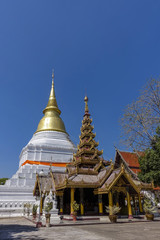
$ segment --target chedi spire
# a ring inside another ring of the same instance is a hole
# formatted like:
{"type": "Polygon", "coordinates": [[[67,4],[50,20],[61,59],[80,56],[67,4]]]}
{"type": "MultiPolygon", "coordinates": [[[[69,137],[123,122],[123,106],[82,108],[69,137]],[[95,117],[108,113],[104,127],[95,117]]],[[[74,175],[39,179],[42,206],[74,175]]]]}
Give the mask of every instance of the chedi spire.
{"type": "Polygon", "coordinates": [[[55,95],[54,82],[54,72],[52,72],[52,84],[49,98],[48,103],[46,107],[43,111],[44,116],[43,117],[40,121],[36,132],[45,131],[53,131],[66,132],[64,123],[60,117],[61,112],[59,108],[58,107],[55,95]]]}
{"type": "Polygon", "coordinates": [[[60,115],[61,113],[61,112],[58,107],[55,95],[54,82],[54,72],[52,72],[52,84],[50,94],[48,103],[46,107],[43,111],[44,115],[47,110],[52,110],[57,111],[60,115]]]}

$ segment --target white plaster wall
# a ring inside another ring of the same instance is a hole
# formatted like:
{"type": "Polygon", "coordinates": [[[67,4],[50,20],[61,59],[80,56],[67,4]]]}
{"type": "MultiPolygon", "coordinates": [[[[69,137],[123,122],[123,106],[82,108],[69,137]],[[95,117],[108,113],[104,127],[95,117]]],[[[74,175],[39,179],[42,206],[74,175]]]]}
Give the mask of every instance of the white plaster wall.
{"type": "MultiPolygon", "coordinates": [[[[27,164],[25,165],[20,167],[18,170],[11,179],[7,180],[5,185],[1,185],[0,188],[0,217],[7,217],[22,216],[23,214],[23,208],[24,204],[28,202],[32,204],[34,204],[36,200],[33,196],[33,190],[35,185],[36,177],[36,172],[38,173],[43,169],[44,173],[47,174],[49,170],[49,166],[37,165],[33,165],[27,164]]],[[[54,171],[65,171],[65,168],[57,167],[52,167],[53,172],[54,171]]]]}
{"type": "MultiPolygon", "coordinates": [[[[45,161],[53,163],[56,162],[70,162],[76,149],[74,145],[69,138],[69,136],[65,133],[53,131],[42,131],[44,132],[39,132],[33,135],[32,139],[29,142],[22,150],[20,155],[19,168],[15,174],[13,175],[11,179],[7,180],[5,185],[0,187],[0,217],[17,216],[21,216],[23,213],[23,206],[26,202],[30,202],[32,205],[35,201],[35,198],[33,196],[33,191],[35,184],[36,176],[36,172],[39,173],[42,169],[47,174],[49,170],[49,166],[39,165],[35,165],[25,164],[24,166],[20,166],[27,160],[36,161],[45,161]]],[[[65,171],[65,168],[59,167],[52,167],[52,170],[59,171],[65,171]]]]}
{"type": "Polygon", "coordinates": [[[68,135],[65,133],[53,131],[43,131],[41,132],[35,133],[32,138],[27,145],[23,148],[21,153],[20,155],[20,159],[19,166],[21,166],[26,160],[37,161],[58,162],[69,162],[71,161],[73,157],[73,153],[77,150],[75,146],[71,141],[68,135]]]}

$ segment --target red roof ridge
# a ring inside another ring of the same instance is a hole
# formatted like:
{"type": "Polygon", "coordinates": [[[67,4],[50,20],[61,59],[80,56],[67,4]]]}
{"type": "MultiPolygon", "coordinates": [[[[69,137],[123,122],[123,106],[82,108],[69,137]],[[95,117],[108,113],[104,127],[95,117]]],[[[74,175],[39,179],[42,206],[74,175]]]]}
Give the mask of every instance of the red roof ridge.
{"type": "Polygon", "coordinates": [[[120,152],[131,153],[132,154],[143,153],[143,151],[135,151],[131,152],[131,151],[120,150],[116,149],[120,152]]]}

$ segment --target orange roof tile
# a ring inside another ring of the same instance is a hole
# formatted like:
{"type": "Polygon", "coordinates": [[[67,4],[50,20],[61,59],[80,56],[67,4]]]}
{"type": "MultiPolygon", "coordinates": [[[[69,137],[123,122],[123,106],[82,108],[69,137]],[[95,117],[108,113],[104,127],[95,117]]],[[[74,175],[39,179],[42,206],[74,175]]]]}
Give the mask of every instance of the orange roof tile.
{"type": "Polygon", "coordinates": [[[140,172],[140,169],[134,168],[131,167],[131,170],[136,174],[140,172]]]}
{"type": "Polygon", "coordinates": [[[119,151],[119,152],[121,155],[124,161],[126,162],[133,172],[137,174],[139,171],[140,173],[139,164],[139,160],[138,162],[139,156],[142,156],[143,154],[143,152],[134,153],[130,152],[119,151]]]}

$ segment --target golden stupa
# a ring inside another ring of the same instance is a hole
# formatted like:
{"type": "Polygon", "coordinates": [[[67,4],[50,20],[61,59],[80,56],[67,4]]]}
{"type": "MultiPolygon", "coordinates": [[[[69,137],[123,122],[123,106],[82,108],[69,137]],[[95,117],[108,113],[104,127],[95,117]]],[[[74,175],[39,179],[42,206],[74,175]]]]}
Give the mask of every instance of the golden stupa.
{"type": "Polygon", "coordinates": [[[40,121],[38,125],[38,127],[36,133],[42,131],[53,131],[66,132],[65,126],[61,118],[60,117],[61,112],[58,107],[55,95],[54,84],[54,73],[52,73],[52,85],[51,89],[48,103],[46,107],[43,111],[44,115],[42,119],[40,121]]]}

